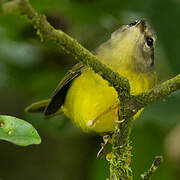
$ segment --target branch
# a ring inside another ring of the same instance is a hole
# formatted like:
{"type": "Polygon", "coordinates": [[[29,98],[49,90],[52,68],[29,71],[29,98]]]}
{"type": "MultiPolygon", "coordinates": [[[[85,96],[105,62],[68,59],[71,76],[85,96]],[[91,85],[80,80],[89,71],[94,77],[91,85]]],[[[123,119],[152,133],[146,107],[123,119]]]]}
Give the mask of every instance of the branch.
{"type": "Polygon", "coordinates": [[[125,113],[127,117],[131,117],[135,114],[136,114],[138,110],[152,103],[164,98],[174,92],[180,89],[180,74],[173,78],[166,81],[156,86],[152,89],[144,93],[138,94],[140,95],[133,96],[131,95],[128,100],[127,98],[124,105],[125,106],[124,108],[126,112],[127,113],[125,113]]]}
{"type": "Polygon", "coordinates": [[[109,68],[105,65],[100,62],[97,57],[92,54],[91,52],[86,49],[74,39],[65,33],[63,31],[54,29],[47,20],[45,16],[36,12],[32,7],[28,0],[15,0],[10,2],[2,4],[1,11],[4,13],[18,13],[24,15],[26,15],[36,30],[37,28],[37,34],[40,36],[41,40],[50,41],[52,41],[64,51],[68,54],[71,54],[76,60],[81,61],[86,65],[91,67],[95,72],[99,74],[110,83],[110,85],[114,87],[117,91],[118,92],[124,92],[122,96],[128,96],[130,89],[128,80],[125,78],[120,76],[118,73],[114,72],[109,68]]]}
{"type": "Polygon", "coordinates": [[[136,100],[140,103],[141,103],[142,106],[145,106],[158,100],[163,98],[180,89],[180,74],[175,77],[162,83],[163,84],[158,85],[154,88],[145,93],[143,93],[139,95],[136,96],[136,100]]]}
{"type": "Polygon", "coordinates": [[[130,95],[130,88],[128,80],[117,73],[113,71],[105,65],[100,62],[96,56],[95,56],[81,45],[74,39],[62,31],[54,29],[49,23],[44,15],[37,13],[32,7],[28,0],[15,0],[5,3],[0,2],[0,9],[2,13],[18,13],[22,15],[26,15],[29,20],[36,30],[41,39],[47,41],[53,41],[61,50],[66,52],[67,54],[71,54],[76,60],[81,61],[86,65],[90,67],[97,73],[110,83],[109,84],[115,88],[118,94],[120,102],[119,120],[125,119],[122,123],[118,125],[114,133],[113,138],[112,157],[110,161],[110,174],[111,172],[110,180],[126,180],[132,179],[132,175],[131,170],[129,166],[131,157],[129,142],[129,136],[131,131],[132,125],[132,117],[138,110],[147,105],[159,99],[164,97],[177,90],[180,89],[180,75],[176,76],[176,77],[157,86],[153,89],[145,93],[135,96],[130,95]]]}
{"type": "Polygon", "coordinates": [[[141,175],[142,180],[150,180],[153,174],[157,169],[163,161],[163,157],[161,156],[156,156],[155,159],[152,164],[149,170],[148,171],[141,175]]]}

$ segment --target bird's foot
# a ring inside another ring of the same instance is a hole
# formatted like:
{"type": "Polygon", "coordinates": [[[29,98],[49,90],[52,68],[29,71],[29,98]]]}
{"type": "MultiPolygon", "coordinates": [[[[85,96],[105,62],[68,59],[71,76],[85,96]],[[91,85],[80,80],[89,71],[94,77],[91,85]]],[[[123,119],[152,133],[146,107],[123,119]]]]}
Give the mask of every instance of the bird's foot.
{"type": "Polygon", "coordinates": [[[97,154],[97,158],[98,158],[104,154],[106,146],[107,146],[108,142],[111,143],[112,141],[111,137],[109,136],[111,135],[107,135],[107,134],[103,136],[103,143],[101,143],[101,148],[98,152],[97,154]]]}

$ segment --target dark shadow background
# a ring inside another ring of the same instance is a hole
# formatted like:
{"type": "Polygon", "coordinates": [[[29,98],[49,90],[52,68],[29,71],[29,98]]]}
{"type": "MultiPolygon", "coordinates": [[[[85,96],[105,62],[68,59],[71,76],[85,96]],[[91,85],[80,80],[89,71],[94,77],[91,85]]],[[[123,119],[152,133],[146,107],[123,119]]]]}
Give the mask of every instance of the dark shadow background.
{"type": "MultiPolygon", "coordinates": [[[[42,115],[28,114],[24,114],[24,108],[32,102],[50,97],[54,89],[67,70],[76,62],[73,58],[63,53],[54,44],[42,42],[41,43],[33,28],[25,18],[17,15],[4,15],[0,17],[0,114],[6,114],[15,116],[26,120],[34,125],[42,137],[42,144],[25,147],[19,147],[7,142],[0,141],[0,180],[19,180],[23,179],[30,180],[36,180],[40,179],[47,180],[102,180],[108,177],[109,173],[108,168],[108,162],[103,158],[96,160],[96,154],[100,146],[101,138],[95,134],[87,134],[82,132],[63,116],[58,117],[50,120],[44,121],[42,115]]],[[[148,0],[150,1],[139,0],[134,1],[106,0],[31,0],[33,7],[38,11],[47,15],[49,21],[54,27],[62,29],[80,42],[87,48],[92,50],[109,38],[111,33],[122,25],[127,24],[136,19],[145,18],[153,27],[157,33],[158,41],[155,57],[156,68],[159,76],[159,83],[174,76],[180,72],[180,0],[148,0]]],[[[147,170],[156,155],[164,155],[164,162],[152,178],[154,180],[179,180],[180,172],[180,166],[177,165],[180,161],[173,162],[173,151],[169,153],[165,145],[167,136],[180,121],[180,93],[177,92],[163,100],[148,106],[142,114],[140,118],[136,120],[131,137],[133,149],[132,164],[134,175],[134,179],[140,179],[140,174],[147,170]]],[[[180,139],[176,139],[175,144],[180,143],[180,139]]],[[[171,142],[167,145],[171,147],[171,142]]],[[[180,152],[178,157],[180,159],[180,152]]]]}

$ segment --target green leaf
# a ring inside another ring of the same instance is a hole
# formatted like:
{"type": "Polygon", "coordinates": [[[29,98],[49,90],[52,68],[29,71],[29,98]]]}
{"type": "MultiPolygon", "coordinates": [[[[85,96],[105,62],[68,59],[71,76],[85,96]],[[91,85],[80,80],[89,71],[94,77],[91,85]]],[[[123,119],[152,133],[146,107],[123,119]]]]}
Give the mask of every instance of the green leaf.
{"type": "Polygon", "coordinates": [[[35,128],[29,123],[23,120],[19,119],[15,117],[4,115],[0,115],[0,139],[8,141],[17,145],[23,146],[27,146],[33,144],[39,144],[41,143],[41,139],[35,128]]]}

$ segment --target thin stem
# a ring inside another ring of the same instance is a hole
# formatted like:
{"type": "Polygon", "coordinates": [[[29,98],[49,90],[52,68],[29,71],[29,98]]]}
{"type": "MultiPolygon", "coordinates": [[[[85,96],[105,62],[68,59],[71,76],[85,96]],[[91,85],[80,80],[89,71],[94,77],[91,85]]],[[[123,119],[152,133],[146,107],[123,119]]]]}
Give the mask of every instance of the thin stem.
{"type": "Polygon", "coordinates": [[[163,161],[163,157],[161,156],[156,156],[149,170],[141,175],[142,180],[150,180],[153,174],[157,169],[163,161]]]}

